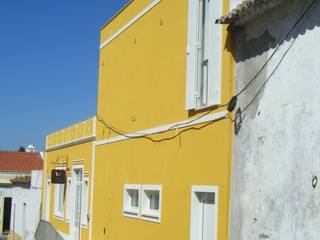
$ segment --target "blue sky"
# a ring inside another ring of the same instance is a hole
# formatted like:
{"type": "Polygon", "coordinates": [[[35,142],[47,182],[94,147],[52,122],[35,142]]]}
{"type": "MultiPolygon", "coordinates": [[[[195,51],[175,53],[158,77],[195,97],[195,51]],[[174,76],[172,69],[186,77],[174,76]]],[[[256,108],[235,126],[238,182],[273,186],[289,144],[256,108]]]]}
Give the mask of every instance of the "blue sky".
{"type": "Polygon", "coordinates": [[[46,0],[15,1],[9,0],[2,0],[0,4],[0,134],[0,150],[15,150],[30,143],[34,144],[43,151],[45,140],[45,134],[95,114],[97,97],[99,46],[99,28],[129,1],[127,0],[56,0],[52,1],[46,0]]]}

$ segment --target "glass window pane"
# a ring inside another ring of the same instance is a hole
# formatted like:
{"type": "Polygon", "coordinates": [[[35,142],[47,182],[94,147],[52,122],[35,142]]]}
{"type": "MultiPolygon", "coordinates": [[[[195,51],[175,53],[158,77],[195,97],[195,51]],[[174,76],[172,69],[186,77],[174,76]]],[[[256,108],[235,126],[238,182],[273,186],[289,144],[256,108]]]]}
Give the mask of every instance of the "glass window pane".
{"type": "Polygon", "coordinates": [[[133,190],[128,194],[130,194],[131,202],[131,207],[138,207],[139,205],[139,201],[138,190],[133,190]]]}
{"type": "Polygon", "coordinates": [[[60,184],[58,188],[59,190],[59,201],[58,210],[59,212],[63,212],[63,208],[64,194],[64,184],[60,184]]]}
{"type": "Polygon", "coordinates": [[[151,193],[150,196],[150,209],[153,210],[159,210],[159,193],[157,192],[153,193],[151,193]]]}

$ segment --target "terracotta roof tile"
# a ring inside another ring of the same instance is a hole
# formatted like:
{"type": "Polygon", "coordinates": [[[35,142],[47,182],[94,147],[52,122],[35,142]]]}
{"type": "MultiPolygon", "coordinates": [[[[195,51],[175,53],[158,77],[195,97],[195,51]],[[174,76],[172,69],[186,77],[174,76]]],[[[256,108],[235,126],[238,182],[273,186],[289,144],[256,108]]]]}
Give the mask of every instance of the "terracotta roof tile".
{"type": "Polygon", "coordinates": [[[18,172],[28,172],[34,170],[38,170],[42,169],[43,160],[42,159],[41,155],[38,153],[15,152],[12,152],[0,151],[0,172],[7,172],[5,171],[13,172],[11,171],[18,172]]]}

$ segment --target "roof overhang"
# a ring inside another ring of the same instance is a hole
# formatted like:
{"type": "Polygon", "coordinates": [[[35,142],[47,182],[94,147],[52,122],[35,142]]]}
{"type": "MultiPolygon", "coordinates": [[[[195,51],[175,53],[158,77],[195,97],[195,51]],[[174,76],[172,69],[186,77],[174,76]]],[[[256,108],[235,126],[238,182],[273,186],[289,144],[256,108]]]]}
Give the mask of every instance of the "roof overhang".
{"type": "Polygon", "coordinates": [[[236,26],[244,26],[258,18],[266,14],[270,11],[274,10],[278,7],[292,0],[244,0],[239,4],[238,4],[236,8],[233,9],[228,13],[216,21],[216,23],[221,24],[228,24],[236,26]]]}

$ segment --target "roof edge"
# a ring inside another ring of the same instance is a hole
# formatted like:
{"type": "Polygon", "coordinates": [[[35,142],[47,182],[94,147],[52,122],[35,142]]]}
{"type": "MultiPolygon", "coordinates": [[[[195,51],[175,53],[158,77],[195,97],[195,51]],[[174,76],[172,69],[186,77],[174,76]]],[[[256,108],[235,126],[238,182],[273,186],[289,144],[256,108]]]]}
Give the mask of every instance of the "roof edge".
{"type": "Polygon", "coordinates": [[[100,27],[100,31],[101,31],[108,25],[116,18],[127,8],[135,1],[133,0],[131,0],[123,6],[117,13],[116,11],[116,14],[111,17],[104,25],[100,27]]]}

